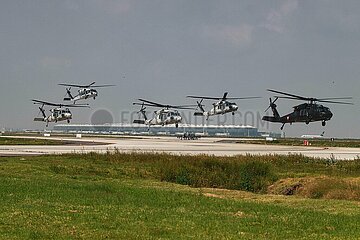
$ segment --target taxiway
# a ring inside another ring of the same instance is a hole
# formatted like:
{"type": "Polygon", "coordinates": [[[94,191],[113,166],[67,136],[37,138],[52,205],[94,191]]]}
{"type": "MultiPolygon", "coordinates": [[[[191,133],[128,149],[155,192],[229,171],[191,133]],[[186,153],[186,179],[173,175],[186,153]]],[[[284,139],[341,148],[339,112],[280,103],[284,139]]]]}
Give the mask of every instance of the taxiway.
{"type": "MultiPolygon", "coordinates": [[[[291,154],[302,154],[306,156],[324,158],[347,159],[355,159],[360,157],[360,148],[345,148],[329,147],[329,148],[305,146],[288,146],[247,144],[221,141],[221,138],[202,138],[196,141],[180,140],[175,137],[123,137],[119,138],[115,137],[111,138],[104,137],[94,138],[81,138],[83,139],[64,137],[47,137],[47,139],[66,141],[73,141],[77,144],[37,146],[30,145],[20,146],[0,146],[0,156],[20,156],[33,155],[52,154],[77,153],[98,152],[103,153],[107,151],[113,151],[117,150],[121,152],[162,152],[174,154],[190,155],[205,154],[219,156],[229,156],[250,154],[255,155],[280,154],[286,155],[291,154]]],[[[42,139],[45,137],[37,137],[36,138],[42,139]]]]}

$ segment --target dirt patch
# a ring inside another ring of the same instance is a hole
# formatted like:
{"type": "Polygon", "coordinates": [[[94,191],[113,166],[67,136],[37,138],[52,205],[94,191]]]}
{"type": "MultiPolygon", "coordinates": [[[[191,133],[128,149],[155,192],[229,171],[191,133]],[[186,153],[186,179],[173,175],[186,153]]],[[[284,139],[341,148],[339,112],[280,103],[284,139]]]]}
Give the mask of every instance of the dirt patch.
{"type": "Polygon", "coordinates": [[[210,197],[223,199],[225,197],[220,195],[209,193],[204,193],[203,195],[207,197],[210,197]]]}
{"type": "Polygon", "coordinates": [[[269,187],[267,193],[271,194],[284,195],[295,195],[307,198],[318,199],[330,199],[347,200],[360,201],[360,178],[339,178],[323,176],[317,177],[291,178],[283,179],[279,180],[269,187]]]}

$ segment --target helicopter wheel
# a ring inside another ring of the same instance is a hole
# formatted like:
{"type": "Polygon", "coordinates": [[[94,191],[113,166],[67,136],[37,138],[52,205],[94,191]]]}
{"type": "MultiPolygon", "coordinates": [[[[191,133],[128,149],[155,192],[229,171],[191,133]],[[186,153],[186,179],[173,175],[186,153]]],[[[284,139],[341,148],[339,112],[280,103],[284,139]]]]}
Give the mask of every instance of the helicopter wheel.
{"type": "Polygon", "coordinates": [[[233,117],[235,114],[235,112],[232,112],[233,117]]]}
{"type": "Polygon", "coordinates": [[[324,120],[322,123],[322,126],[325,126],[326,124],[326,122],[324,120]]]}
{"type": "Polygon", "coordinates": [[[92,98],[95,100],[96,98],[97,97],[92,98]]]}
{"type": "Polygon", "coordinates": [[[67,120],[67,123],[70,123],[70,120],[67,120]]]}
{"type": "Polygon", "coordinates": [[[310,124],[308,123],[310,122],[306,122],[306,125],[310,124]]]}
{"type": "Polygon", "coordinates": [[[175,127],[178,128],[178,124],[175,124],[175,127]]]}

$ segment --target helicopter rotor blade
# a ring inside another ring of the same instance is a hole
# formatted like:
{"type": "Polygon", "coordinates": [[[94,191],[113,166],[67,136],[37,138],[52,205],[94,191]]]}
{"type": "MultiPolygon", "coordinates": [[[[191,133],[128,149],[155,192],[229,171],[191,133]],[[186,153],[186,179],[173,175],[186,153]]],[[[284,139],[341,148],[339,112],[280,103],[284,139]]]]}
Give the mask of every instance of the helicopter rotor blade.
{"type": "Polygon", "coordinates": [[[190,110],[196,110],[194,109],[198,106],[196,105],[187,105],[173,106],[169,105],[169,108],[178,109],[182,109],[187,110],[185,109],[190,110]]]}
{"type": "MultiPolygon", "coordinates": [[[[307,101],[311,100],[312,98],[305,97],[297,95],[287,93],[275,90],[269,89],[266,90],[274,93],[276,93],[281,94],[286,96],[293,97],[293,99],[295,99],[307,101]]],[[[281,97],[284,98],[286,97],[281,97]]]]}
{"type": "Polygon", "coordinates": [[[201,96],[197,96],[191,95],[187,96],[187,98],[202,99],[211,100],[223,100],[221,101],[230,100],[236,100],[251,99],[262,98],[260,97],[229,97],[228,99],[227,95],[229,94],[225,93],[224,92],[224,96],[222,98],[214,97],[201,96]]]}
{"type": "Polygon", "coordinates": [[[354,105],[354,103],[346,102],[334,101],[322,100],[318,100],[318,102],[330,103],[339,104],[350,105],[354,105]]]}
{"type": "Polygon", "coordinates": [[[89,104],[65,104],[53,103],[39,100],[33,99],[34,104],[39,104],[43,105],[42,108],[45,105],[49,106],[60,107],[89,107],[89,104]]]}
{"type": "Polygon", "coordinates": [[[277,96],[273,102],[271,98],[269,98],[270,103],[268,107],[265,111],[266,113],[270,108],[275,107],[276,107],[276,106],[275,102],[280,98],[278,97],[277,96]]]}
{"type": "Polygon", "coordinates": [[[34,104],[41,104],[43,108],[44,105],[53,106],[57,106],[60,104],[57,104],[49,102],[38,100],[34,99],[30,100],[33,101],[34,104]]]}
{"type": "Polygon", "coordinates": [[[88,87],[95,88],[99,88],[108,87],[117,86],[115,85],[110,84],[106,85],[93,85],[88,87]]]}
{"type": "Polygon", "coordinates": [[[158,106],[152,105],[154,104],[140,103],[133,103],[133,105],[144,106],[156,107],[158,106]]]}
{"type": "MultiPolygon", "coordinates": [[[[273,97],[284,99],[300,100],[302,100],[304,99],[301,99],[293,97],[280,96],[276,96],[276,95],[273,97]]],[[[303,100],[305,101],[307,101],[307,100],[303,100]]]]}
{"type": "Polygon", "coordinates": [[[334,98],[324,98],[318,99],[318,101],[329,100],[351,100],[354,98],[350,97],[338,97],[334,98]]]}
{"type": "Polygon", "coordinates": [[[95,80],[94,82],[90,83],[87,87],[90,87],[96,83],[95,80]]]}
{"type": "Polygon", "coordinates": [[[258,97],[254,96],[252,97],[231,97],[226,99],[229,100],[239,100],[254,99],[258,99],[262,97],[258,97]]]}
{"type": "Polygon", "coordinates": [[[225,92],[221,100],[224,101],[227,99],[228,92],[225,92]]]}
{"type": "Polygon", "coordinates": [[[86,88],[91,88],[89,87],[96,88],[106,87],[117,86],[115,85],[110,84],[102,85],[93,85],[97,82],[93,82],[87,85],[72,84],[62,83],[61,83],[57,85],[69,87],[86,88]]]}
{"type": "Polygon", "coordinates": [[[273,99],[269,98],[270,104],[269,105],[264,112],[266,112],[271,108],[272,100],[273,99]]]}
{"type": "Polygon", "coordinates": [[[325,98],[314,98],[304,97],[296,95],[283,92],[274,90],[268,89],[268,91],[284,95],[286,96],[277,96],[275,97],[285,99],[300,100],[314,102],[321,102],[330,103],[341,104],[352,105],[354,104],[349,102],[333,101],[330,100],[350,100],[354,98],[350,97],[343,97],[325,98]]]}
{"type": "Polygon", "coordinates": [[[144,106],[148,106],[164,108],[182,109],[195,109],[193,108],[197,106],[195,105],[177,105],[179,106],[171,105],[166,105],[158,103],[143,99],[139,99],[137,100],[144,102],[142,103],[133,103],[133,105],[140,105],[144,104],[144,106]]]}
{"type": "Polygon", "coordinates": [[[71,87],[86,88],[87,86],[88,85],[83,85],[71,84],[59,83],[61,84],[57,84],[61,86],[71,87]]]}
{"type": "Polygon", "coordinates": [[[158,103],[143,99],[142,100],[141,98],[137,100],[150,104],[151,104],[158,107],[167,107],[167,105],[162,104],[158,103]]]}
{"type": "Polygon", "coordinates": [[[83,107],[90,108],[89,104],[76,104],[64,105],[62,104],[59,106],[64,107],[79,107],[79,108],[83,107]]]}
{"type": "Polygon", "coordinates": [[[186,97],[189,98],[202,99],[211,100],[220,100],[223,98],[213,97],[200,96],[196,96],[190,95],[186,97]]]}

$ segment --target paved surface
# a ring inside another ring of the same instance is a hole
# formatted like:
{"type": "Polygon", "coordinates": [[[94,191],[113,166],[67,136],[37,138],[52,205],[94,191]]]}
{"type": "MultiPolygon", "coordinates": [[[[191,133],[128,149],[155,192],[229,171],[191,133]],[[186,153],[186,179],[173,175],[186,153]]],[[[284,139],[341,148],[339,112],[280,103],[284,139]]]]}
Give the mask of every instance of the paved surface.
{"type": "Polygon", "coordinates": [[[180,140],[174,137],[142,137],[136,138],[132,137],[116,138],[85,138],[81,139],[71,138],[49,137],[45,139],[50,139],[68,141],[76,141],[78,145],[42,146],[0,146],[0,156],[18,156],[31,155],[52,154],[92,152],[90,151],[101,152],[112,151],[116,149],[122,152],[164,152],[176,154],[187,154],[191,155],[200,154],[207,154],[219,156],[229,156],[249,154],[259,155],[274,154],[301,154],[313,157],[329,158],[333,156],[337,159],[354,159],[360,156],[360,148],[327,148],[304,146],[285,146],[267,145],[245,144],[221,142],[222,138],[203,138],[194,141],[180,140]]]}

